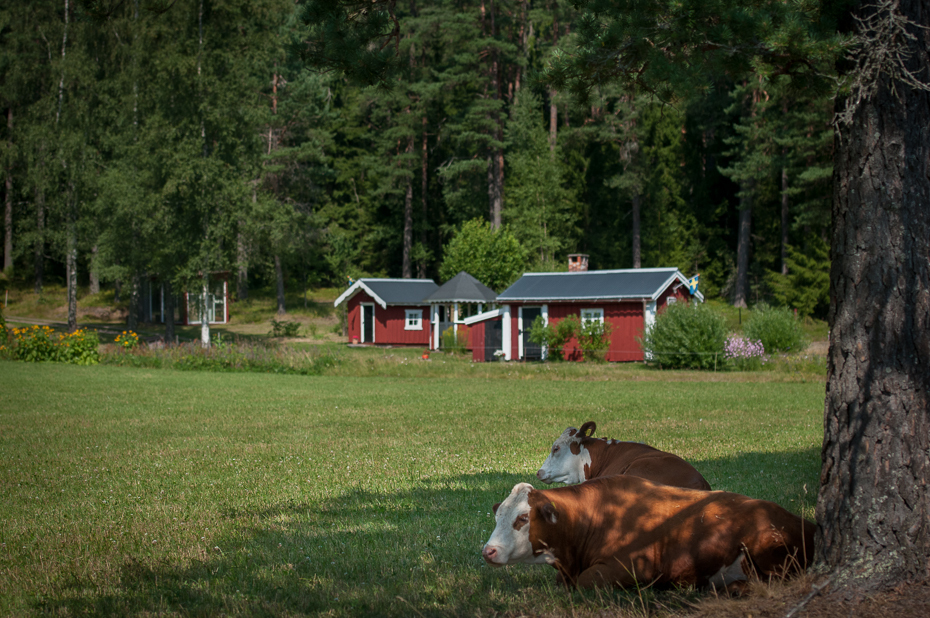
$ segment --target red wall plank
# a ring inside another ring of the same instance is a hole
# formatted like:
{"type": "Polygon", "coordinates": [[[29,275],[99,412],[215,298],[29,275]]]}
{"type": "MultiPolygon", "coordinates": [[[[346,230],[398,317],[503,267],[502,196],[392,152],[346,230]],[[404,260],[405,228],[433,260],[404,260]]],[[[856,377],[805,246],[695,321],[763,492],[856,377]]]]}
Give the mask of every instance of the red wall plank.
{"type": "Polygon", "coordinates": [[[375,318],[374,344],[381,345],[422,346],[429,346],[431,324],[430,319],[431,315],[429,306],[396,306],[390,305],[385,309],[378,304],[364,291],[360,291],[347,301],[348,323],[348,333],[349,341],[356,339],[361,342],[361,303],[373,303],[375,318]],[[405,330],[407,309],[415,309],[422,312],[421,330],[405,330]]]}

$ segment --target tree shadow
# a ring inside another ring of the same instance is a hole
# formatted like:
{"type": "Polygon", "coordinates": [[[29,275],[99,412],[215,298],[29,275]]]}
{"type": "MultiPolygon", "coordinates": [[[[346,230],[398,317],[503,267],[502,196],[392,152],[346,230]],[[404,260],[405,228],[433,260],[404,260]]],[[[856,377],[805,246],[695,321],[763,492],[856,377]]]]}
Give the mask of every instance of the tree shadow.
{"type": "MultiPolygon", "coordinates": [[[[38,612],[68,615],[125,615],[142,614],[283,616],[290,615],[467,616],[515,611],[530,604],[569,608],[575,602],[602,602],[605,593],[616,604],[638,603],[637,591],[572,595],[554,584],[556,572],[548,567],[524,566],[493,569],[484,564],[479,552],[495,527],[491,506],[505,498],[515,484],[536,479],[500,471],[422,479],[413,487],[394,491],[388,478],[383,489],[353,487],[328,500],[294,499],[274,504],[236,506],[221,512],[234,532],[207,542],[205,546],[167,557],[125,556],[116,582],[102,582],[92,573],[57,587],[57,593],[37,599],[33,605],[38,612]]],[[[816,482],[819,465],[819,449],[812,448],[780,453],[746,453],[724,458],[692,462],[714,487],[778,502],[795,513],[799,510],[783,496],[797,496],[803,483],[816,482]],[[760,480],[769,495],[759,495],[760,480]]],[[[628,528],[647,515],[640,509],[631,509],[623,524],[628,528]]],[[[816,488],[810,486],[810,505],[816,500],[816,488]]]]}

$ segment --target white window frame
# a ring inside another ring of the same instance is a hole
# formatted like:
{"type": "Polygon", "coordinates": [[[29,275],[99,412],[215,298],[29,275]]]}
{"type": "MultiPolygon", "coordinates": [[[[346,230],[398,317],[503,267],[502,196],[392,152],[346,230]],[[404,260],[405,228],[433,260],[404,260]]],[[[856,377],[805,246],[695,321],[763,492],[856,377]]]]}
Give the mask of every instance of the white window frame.
{"type": "Polygon", "coordinates": [[[590,321],[596,322],[602,324],[604,323],[604,308],[582,308],[580,311],[581,322],[583,325],[590,321]],[[586,311],[587,312],[597,315],[589,316],[585,316],[586,311]]]}
{"type": "Polygon", "coordinates": [[[672,295],[666,298],[666,304],[669,305],[676,303],[678,301],[677,296],[672,295]]]}
{"type": "Polygon", "coordinates": [[[405,323],[404,330],[411,331],[416,331],[423,330],[423,310],[411,310],[407,309],[405,312],[405,323]]]}

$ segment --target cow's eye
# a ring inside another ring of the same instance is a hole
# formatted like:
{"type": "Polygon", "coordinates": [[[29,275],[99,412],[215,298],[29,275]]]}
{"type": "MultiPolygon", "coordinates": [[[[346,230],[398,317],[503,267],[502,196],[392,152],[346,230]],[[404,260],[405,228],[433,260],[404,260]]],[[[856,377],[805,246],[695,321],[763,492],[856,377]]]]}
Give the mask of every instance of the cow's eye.
{"type": "Polygon", "coordinates": [[[557,453],[560,449],[560,447],[556,446],[554,448],[553,446],[552,452],[553,454],[557,453]]]}
{"type": "Polygon", "coordinates": [[[518,522],[523,523],[528,523],[530,517],[526,514],[521,514],[517,519],[518,522]]]}

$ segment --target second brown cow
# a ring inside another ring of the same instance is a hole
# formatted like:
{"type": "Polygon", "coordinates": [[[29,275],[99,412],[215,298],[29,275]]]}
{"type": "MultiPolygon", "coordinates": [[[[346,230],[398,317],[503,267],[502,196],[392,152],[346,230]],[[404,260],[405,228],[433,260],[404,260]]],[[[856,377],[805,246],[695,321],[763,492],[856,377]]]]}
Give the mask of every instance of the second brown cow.
{"type": "Polygon", "coordinates": [[[579,483],[589,479],[620,474],[635,476],[666,485],[703,490],[710,490],[710,485],[692,465],[676,455],[662,451],[648,445],[632,442],[592,438],[597,425],[590,421],[583,424],[580,429],[568,427],[554,443],[549,455],[537,473],[537,478],[543,482],[579,483]]]}

